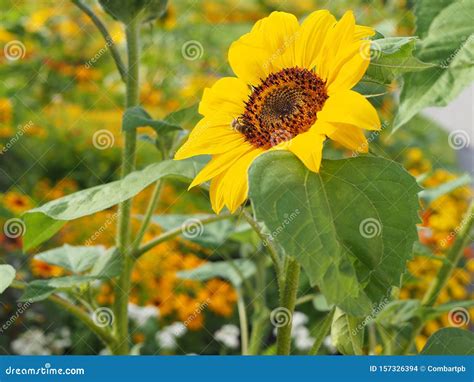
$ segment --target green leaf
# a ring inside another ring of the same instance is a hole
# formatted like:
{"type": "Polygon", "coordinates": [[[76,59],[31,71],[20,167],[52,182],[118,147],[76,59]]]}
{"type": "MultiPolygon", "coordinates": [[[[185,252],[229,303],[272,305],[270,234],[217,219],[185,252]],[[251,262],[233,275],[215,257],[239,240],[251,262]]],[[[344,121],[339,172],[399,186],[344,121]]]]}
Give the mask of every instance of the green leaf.
{"type": "Polygon", "coordinates": [[[8,288],[13,281],[15,277],[16,273],[15,269],[11,266],[6,264],[2,264],[1,266],[0,264],[0,294],[4,292],[6,288],[8,288]]]}
{"type": "Polygon", "coordinates": [[[202,117],[198,112],[198,103],[193,105],[173,112],[167,115],[163,120],[174,125],[178,125],[184,128],[189,128],[194,126],[202,117]]]}
{"type": "Polygon", "coordinates": [[[330,311],[333,307],[333,305],[328,303],[325,297],[321,294],[317,294],[312,300],[314,308],[319,311],[321,312],[325,312],[330,311]]]}
{"type": "Polygon", "coordinates": [[[453,2],[453,0],[417,0],[415,4],[416,28],[416,33],[420,38],[424,38],[427,34],[431,24],[435,17],[445,8],[453,2]]]}
{"type": "Polygon", "coordinates": [[[471,176],[468,174],[463,174],[463,175],[451,181],[442,184],[437,187],[433,188],[425,189],[421,191],[419,195],[422,200],[428,205],[438,198],[444,195],[448,194],[452,192],[458,188],[471,184],[472,180],[471,176]]]}
{"type": "Polygon", "coordinates": [[[474,355],[474,333],[469,331],[457,328],[443,328],[433,334],[428,340],[420,354],[423,355],[474,355]]]}
{"type": "Polygon", "coordinates": [[[363,341],[364,337],[364,327],[362,324],[362,320],[349,316],[340,309],[336,308],[331,327],[331,336],[333,344],[340,353],[347,355],[358,355],[362,354],[363,341]]]}
{"type": "Polygon", "coordinates": [[[421,312],[421,304],[419,300],[396,300],[398,301],[393,301],[386,305],[382,311],[377,315],[375,319],[378,324],[382,325],[387,328],[395,327],[399,327],[403,323],[407,322],[415,317],[419,317],[421,312]]]}
{"type": "Polygon", "coordinates": [[[381,39],[373,40],[371,44],[371,62],[362,81],[370,81],[382,84],[390,84],[394,79],[407,72],[412,72],[421,71],[434,66],[433,64],[425,63],[412,55],[415,48],[416,37],[391,37],[381,39]]]}
{"type": "Polygon", "coordinates": [[[22,216],[27,227],[23,239],[23,245],[25,251],[37,246],[52,236],[68,221],[84,217],[109,208],[134,196],[151,184],[162,178],[174,178],[187,181],[192,180],[203,165],[202,158],[197,160],[187,160],[179,161],[169,160],[153,164],[140,171],[133,172],[123,179],[77,192],[51,202],[27,212],[22,216]]]}
{"type": "Polygon", "coordinates": [[[405,271],[406,261],[411,258],[413,242],[417,239],[416,225],[419,221],[417,211],[419,207],[417,193],[420,189],[415,179],[398,164],[382,158],[362,157],[340,160],[324,160],[319,174],[311,172],[290,152],[270,152],[259,157],[250,169],[250,193],[257,219],[264,222],[270,232],[279,232],[272,237],[288,254],[296,257],[308,276],[312,285],[318,285],[328,302],[335,304],[352,316],[363,316],[372,312],[372,304],[377,304],[384,300],[391,286],[399,286],[401,275],[405,271]]]}
{"type": "Polygon", "coordinates": [[[183,237],[204,247],[215,249],[219,247],[227,240],[235,225],[233,221],[227,220],[223,220],[204,225],[199,221],[216,215],[201,214],[187,215],[169,214],[167,215],[163,215],[153,216],[152,221],[163,228],[166,231],[181,227],[183,237]]]}
{"type": "Polygon", "coordinates": [[[458,311],[462,312],[461,308],[462,309],[469,309],[474,307],[474,300],[467,300],[463,301],[454,301],[447,303],[435,306],[436,307],[424,307],[421,313],[423,321],[427,321],[435,319],[448,312],[453,311],[454,315],[458,311]]]}
{"type": "Polygon", "coordinates": [[[404,82],[400,98],[399,110],[394,122],[394,131],[407,122],[419,112],[429,106],[445,106],[450,102],[468,85],[474,80],[474,40],[472,36],[474,32],[474,23],[472,23],[472,15],[474,11],[474,2],[467,0],[458,0],[445,7],[430,24],[427,35],[422,41],[417,57],[426,62],[431,62],[441,66],[416,73],[409,73],[404,76],[404,82]]]}
{"type": "Polygon", "coordinates": [[[58,291],[67,290],[73,287],[79,287],[80,285],[88,283],[97,279],[98,277],[82,275],[75,275],[71,276],[60,277],[43,280],[35,280],[29,283],[19,301],[26,301],[35,302],[43,300],[47,298],[52,294],[58,291]]]}
{"type": "Polygon", "coordinates": [[[311,349],[308,354],[311,355],[316,355],[318,352],[324,340],[328,333],[332,323],[334,315],[335,309],[336,308],[332,308],[324,317],[315,324],[313,330],[311,331],[311,335],[315,340],[313,345],[311,349]]]}
{"type": "Polygon", "coordinates": [[[254,274],[256,270],[255,265],[252,261],[245,259],[236,259],[238,260],[215,262],[209,262],[191,270],[177,272],[178,278],[201,281],[205,281],[217,277],[225,279],[232,283],[237,288],[241,286],[243,281],[241,276],[248,278],[254,274]]]}
{"type": "Polygon", "coordinates": [[[121,271],[122,263],[122,257],[117,254],[116,248],[112,247],[107,250],[104,254],[99,257],[89,274],[98,278],[110,279],[119,275],[121,271]]]}
{"type": "Polygon", "coordinates": [[[43,252],[35,255],[35,259],[43,261],[49,264],[56,265],[66,269],[74,273],[81,273],[87,271],[95,264],[99,257],[105,255],[105,248],[102,246],[71,246],[66,244],[64,246],[43,252]]]}
{"type": "Polygon", "coordinates": [[[170,122],[159,120],[154,120],[142,107],[136,106],[126,110],[123,116],[122,123],[122,130],[127,131],[133,130],[139,127],[143,127],[148,126],[153,128],[158,134],[162,134],[175,131],[182,129],[181,126],[169,123],[170,122]]]}

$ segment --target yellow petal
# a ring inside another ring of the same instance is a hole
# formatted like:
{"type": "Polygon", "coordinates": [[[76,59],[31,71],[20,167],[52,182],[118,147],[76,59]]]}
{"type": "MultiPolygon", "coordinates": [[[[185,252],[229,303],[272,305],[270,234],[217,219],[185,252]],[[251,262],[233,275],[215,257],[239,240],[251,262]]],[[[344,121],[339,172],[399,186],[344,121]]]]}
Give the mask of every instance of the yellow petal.
{"type": "Polygon", "coordinates": [[[221,185],[222,183],[223,174],[220,174],[212,179],[210,184],[210,188],[209,192],[211,203],[212,208],[216,214],[220,213],[224,206],[224,197],[221,185]]]}
{"type": "Polygon", "coordinates": [[[243,135],[232,129],[230,123],[227,125],[213,125],[207,118],[203,118],[191,132],[187,140],[176,153],[174,159],[180,160],[188,158],[193,156],[207,154],[218,154],[229,151],[243,144],[245,140],[243,135]]]}
{"type": "Polygon", "coordinates": [[[248,171],[251,164],[256,157],[265,151],[261,149],[255,149],[243,156],[228,169],[223,176],[219,186],[222,190],[225,204],[227,206],[231,213],[234,213],[240,205],[244,203],[248,195],[248,190],[249,186],[248,179],[248,171]]]}
{"type": "Polygon", "coordinates": [[[225,77],[220,79],[210,88],[206,88],[199,106],[199,113],[205,116],[214,116],[217,114],[229,116],[231,121],[235,117],[243,113],[245,106],[244,102],[247,100],[250,90],[244,81],[234,77],[225,77]]]}
{"type": "Polygon", "coordinates": [[[214,177],[220,174],[224,171],[228,169],[232,164],[236,162],[245,154],[254,148],[249,144],[245,142],[236,148],[230,151],[221,154],[215,155],[212,158],[206,165],[197,175],[191,184],[190,183],[189,189],[195,186],[205,182],[214,177]]]}
{"type": "Polygon", "coordinates": [[[357,25],[355,26],[354,35],[354,40],[358,40],[369,37],[375,35],[375,31],[373,28],[366,26],[357,25]]]}
{"type": "Polygon", "coordinates": [[[354,31],[355,27],[355,21],[353,13],[351,11],[347,11],[341,19],[336,23],[334,27],[329,29],[321,49],[321,53],[316,61],[316,72],[321,78],[325,80],[330,76],[331,70],[344,53],[346,48],[353,42],[354,31]]]}
{"type": "Polygon", "coordinates": [[[381,127],[380,121],[377,112],[367,99],[358,93],[351,90],[346,90],[337,93],[329,97],[325,103],[322,110],[317,115],[319,121],[324,122],[349,124],[368,130],[379,130],[381,127]]]}
{"type": "Polygon", "coordinates": [[[360,41],[362,42],[353,43],[346,51],[346,56],[341,58],[332,71],[327,83],[328,94],[331,95],[343,90],[348,90],[354,87],[361,79],[364,75],[370,63],[370,55],[364,53],[364,46],[367,45],[367,41],[360,41]]]}
{"type": "Polygon", "coordinates": [[[261,79],[265,79],[271,72],[275,72],[287,67],[294,67],[295,53],[294,43],[299,27],[298,21],[294,15],[283,12],[273,12],[267,17],[260,20],[255,24],[250,33],[246,34],[232,44],[229,50],[228,57],[229,62],[235,74],[249,84],[253,85],[257,85],[261,79]]]}
{"type": "Polygon", "coordinates": [[[330,12],[326,10],[320,10],[312,13],[306,18],[299,29],[295,43],[295,60],[297,66],[311,69],[316,62],[316,60],[321,51],[323,43],[327,33],[335,24],[336,20],[330,12]]]}
{"type": "Polygon", "coordinates": [[[290,141],[289,150],[295,154],[303,163],[308,169],[314,172],[319,172],[322,157],[323,143],[325,139],[324,135],[314,133],[313,129],[309,131],[298,135],[290,141]]]}
{"type": "Polygon", "coordinates": [[[356,151],[362,153],[368,153],[368,143],[362,129],[358,127],[351,125],[336,123],[329,124],[329,123],[322,122],[318,124],[318,132],[321,132],[328,136],[331,139],[339,143],[348,149],[356,151]]]}

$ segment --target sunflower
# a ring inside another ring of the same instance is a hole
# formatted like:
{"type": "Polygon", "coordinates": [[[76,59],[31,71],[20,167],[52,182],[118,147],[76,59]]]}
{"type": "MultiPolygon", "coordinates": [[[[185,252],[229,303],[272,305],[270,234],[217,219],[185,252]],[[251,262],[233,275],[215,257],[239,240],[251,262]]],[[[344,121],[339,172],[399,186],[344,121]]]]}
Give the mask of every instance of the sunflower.
{"type": "Polygon", "coordinates": [[[211,88],[205,89],[198,111],[203,117],[190,134],[188,139],[175,155],[178,160],[198,155],[211,154],[211,160],[195,178],[189,188],[210,180],[210,196],[213,209],[218,214],[226,205],[232,213],[246,200],[248,193],[248,170],[252,162],[261,154],[270,150],[289,150],[298,157],[310,171],[319,172],[324,141],[329,138],[354,151],[367,152],[368,146],[363,130],[380,130],[380,120],[374,107],[360,94],[352,90],[365,73],[370,61],[370,42],[366,38],[375,34],[372,28],[356,25],[353,12],[346,12],[338,22],[328,10],[312,12],[300,26],[294,15],[282,12],[274,12],[269,16],[258,21],[249,33],[244,35],[232,44],[228,53],[229,63],[237,77],[220,78],[211,88]]]}

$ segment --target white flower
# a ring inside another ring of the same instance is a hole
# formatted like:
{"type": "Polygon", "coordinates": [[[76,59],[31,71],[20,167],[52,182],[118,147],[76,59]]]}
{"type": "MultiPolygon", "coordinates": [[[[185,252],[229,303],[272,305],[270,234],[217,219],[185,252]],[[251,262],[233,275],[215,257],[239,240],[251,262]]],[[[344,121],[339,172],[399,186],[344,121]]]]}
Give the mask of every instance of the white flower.
{"type": "Polygon", "coordinates": [[[234,325],[224,325],[222,328],[215,332],[214,337],[217,341],[219,341],[229,348],[232,349],[238,348],[239,344],[239,336],[240,332],[238,328],[234,325]]]}
{"type": "Polygon", "coordinates": [[[310,333],[307,327],[303,326],[298,326],[298,327],[294,329],[292,333],[292,337],[294,338],[294,343],[296,348],[301,351],[307,351],[311,349],[315,340],[313,337],[311,337],[310,333]]]}
{"type": "Polygon", "coordinates": [[[128,305],[128,311],[130,319],[134,321],[138,326],[142,326],[146,324],[147,321],[151,318],[159,318],[159,312],[157,307],[151,305],[143,307],[130,303],[128,305]]]}
{"type": "Polygon", "coordinates": [[[23,333],[16,339],[12,341],[11,346],[12,350],[15,354],[24,355],[51,355],[52,353],[48,346],[48,340],[43,331],[39,329],[30,329],[23,333]]]}
{"type": "Polygon", "coordinates": [[[292,319],[292,328],[294,329],[304,325],[308,322],[308,318],[304,313],[295,311],[293,314],[292,319]]]}
{"type": "Polygon", "coordinates": [[[185,326],[180,322],[176,322],[164,328],[155,334],[155,339],[161,348],[169,350],[174,350],[177,345],[176,339],[181,337],[185,334],[187,330],[185,326]]]}
{"type": "Polygon", "coordinates": [[[324,340],[323,343],[328,350],[332,353],[336,353],[337,350],[333,344],[331,336],[327,336],[324,340]]]}

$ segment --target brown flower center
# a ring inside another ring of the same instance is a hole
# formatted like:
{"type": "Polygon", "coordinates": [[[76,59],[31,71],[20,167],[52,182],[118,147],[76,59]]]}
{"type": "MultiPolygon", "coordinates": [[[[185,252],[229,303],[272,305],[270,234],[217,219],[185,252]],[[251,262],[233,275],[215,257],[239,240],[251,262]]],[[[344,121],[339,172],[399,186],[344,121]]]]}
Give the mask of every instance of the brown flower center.
{"type": "Polygon", "coordinates": [[[282,142],[287,141],[308,130],[317,121],[317,112],[321,110],[328,97],[325,86],[325,82],[310,70],[295,67],[282,70],[276,73],[271,74],[256,87],[255,87],[246,104],[245,112],[233,121],[232,126],[238,131],[244,135],[247,141],[257,148],[268,149],[282,142]]]}

